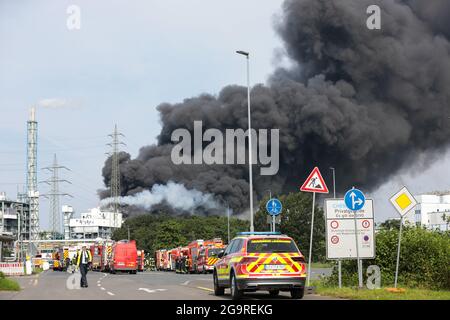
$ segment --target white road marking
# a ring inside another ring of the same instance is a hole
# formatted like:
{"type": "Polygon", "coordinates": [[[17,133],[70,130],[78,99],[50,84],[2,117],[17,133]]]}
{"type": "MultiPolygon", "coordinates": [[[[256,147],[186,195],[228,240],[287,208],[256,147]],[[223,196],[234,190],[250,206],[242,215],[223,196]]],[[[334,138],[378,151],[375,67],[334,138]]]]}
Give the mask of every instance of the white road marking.
{"type": "Polygon", "coordinates": [[[114,293],[108,291],[107,294],[112,295],[110,296],[114,296],[114,293]]]}
{"type": "Polygon", "coordinates": [[[96,285],[100,287],[102,285],[100,283],[96,283],[98,284],[96,285]]]}
{"type": "Polygon", "coordinates": [[[38,283],[38,280],[36,278],[34,281],[34,285],[35,287],[38,283]]]}
{"type": "Polygon", "coordinates": [[[100,287],[100,289],[104,291],[105,289],[106,288],[100,287]]]}
{"type": "Polygon", "coordinates": [[[157,291],[146,288],[139,288],[138,290],[147,292],[148,293],[153,293],[157,291]]]}
{"type": "Polygon", "coordinates": [[[191,281],[189,280],[187,281],[186,281],[180,285],[185,285],[185,286],[189,284],[191,281]]]}
{"type": "Polygon", "coordinates": [[[143,288],[139,288],[138,290],[147,292],[148,293],[154,293],[156,292],[167,291],[167,289],[153,289],[143,288]]]}

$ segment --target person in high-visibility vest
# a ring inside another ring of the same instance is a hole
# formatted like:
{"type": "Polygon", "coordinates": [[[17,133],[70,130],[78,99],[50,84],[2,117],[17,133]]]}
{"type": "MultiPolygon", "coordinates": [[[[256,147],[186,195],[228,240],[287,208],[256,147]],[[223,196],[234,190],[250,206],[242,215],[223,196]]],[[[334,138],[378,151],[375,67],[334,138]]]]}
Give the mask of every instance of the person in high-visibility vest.
{"type": "Polygon", "coordinates": [[[88,287],[87,278],[88,267],[89,265],[92,261],[92,257],[89,249],[88,251],[85,245],[83,245],[81,250],[77,257],[77,266],[79,267],[81,275],[81,279],[80,283],[81,287],[87,288],[88,287]]]}

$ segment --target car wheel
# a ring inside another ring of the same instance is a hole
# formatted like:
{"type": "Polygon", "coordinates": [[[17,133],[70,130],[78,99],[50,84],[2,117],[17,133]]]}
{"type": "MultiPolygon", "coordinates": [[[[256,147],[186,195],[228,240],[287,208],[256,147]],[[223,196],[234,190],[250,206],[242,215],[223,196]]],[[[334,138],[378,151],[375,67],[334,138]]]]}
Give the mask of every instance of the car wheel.
{"type": "Polygon", "coordinates": [[[291,297],[294,299],[302,299],[304,295],[304,288],[300,289],[292,289],[291,292],[291,297]]]}
{"type": "Polygon", "coordinates": [[[224,288],[219,286],[218,278],[216,272],[214,272],[213,280],[214,284],[214,293],[216,296],[220,296],[224,295],[224,288]]]}
{"type": "Polygon", "coordinates": [[[231,296],[233,300],[239,300],[242,296],[243,295],[243,291],[238,289],[236,278],[234,274],[235,273],[232,273],[230,281],[230,284],[231,296]]]}
{"type": "Polygon", "coordinates": [[[269,292],[270,296],[274,297],[279,295],[280,291],[278,290],[269,290],[269,292]]]}

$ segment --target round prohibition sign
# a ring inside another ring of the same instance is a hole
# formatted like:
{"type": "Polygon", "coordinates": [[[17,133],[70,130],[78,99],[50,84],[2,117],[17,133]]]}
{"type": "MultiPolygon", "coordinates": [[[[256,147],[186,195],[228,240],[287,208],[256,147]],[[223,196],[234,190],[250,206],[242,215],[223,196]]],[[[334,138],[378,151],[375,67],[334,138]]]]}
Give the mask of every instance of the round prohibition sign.
{"type": "Polygon", "coordinates": [[[362,222],[362,226],[365,228],[369,228],[370,227],[370,223],[369,220],[363,220],[362,222]]]}
{"type": "Polygon", "coordinates": [[[331,239],[332,244],[337,244],[339,241],[339,237],[337,236],[332,236],[331,239]]]}
{"type": "Polygon", "coordinates": [[[337,229],[339,226],[339,222],[335,220],[331,221],[330,225],[332,229],[337,229]]]}

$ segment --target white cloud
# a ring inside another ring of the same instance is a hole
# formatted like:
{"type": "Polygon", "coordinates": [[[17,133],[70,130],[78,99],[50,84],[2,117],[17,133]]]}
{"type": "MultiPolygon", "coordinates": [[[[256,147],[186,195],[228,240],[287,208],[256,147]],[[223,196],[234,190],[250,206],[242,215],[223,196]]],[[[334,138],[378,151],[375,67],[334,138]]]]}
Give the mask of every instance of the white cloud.
{"type": "Polygon", "coordinates": [[[61,98],[47,98],[39,101],[38,100],[37,106],[39,107],[51,109],[72,108],[79,106],[79,104],[74,101],[69,100],[61,98]]]}

